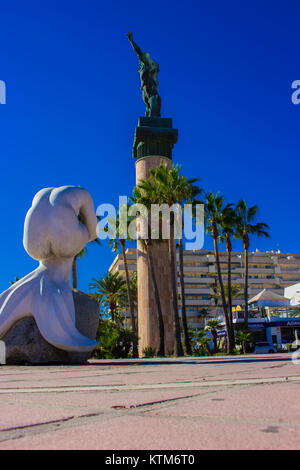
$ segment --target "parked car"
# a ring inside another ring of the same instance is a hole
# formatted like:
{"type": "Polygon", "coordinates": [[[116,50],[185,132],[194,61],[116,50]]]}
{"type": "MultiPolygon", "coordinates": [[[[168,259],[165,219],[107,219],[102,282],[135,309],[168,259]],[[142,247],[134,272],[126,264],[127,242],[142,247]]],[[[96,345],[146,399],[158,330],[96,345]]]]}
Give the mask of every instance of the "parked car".
{"type": "Polygon", "coordinates": [[[254,349],[254,353],[258,354],[275,353],[276,351],[276,349],[273,344],[266,341],[267,342],[257,342],[254,349]]]}
{"type": "Polygon", "coordinates": [[[292,348],[293,339],[291,338],[282,338],[281,343],[281,351],[287,351],[292,348]]]}
{"type": "Polygon", "coordinates": [[[284,338],[283,340],[282,338],[281,351],[286,351],[297,350],[300,346],[300,340],[293,340],[293,338],[287,339],[284,338]]]}

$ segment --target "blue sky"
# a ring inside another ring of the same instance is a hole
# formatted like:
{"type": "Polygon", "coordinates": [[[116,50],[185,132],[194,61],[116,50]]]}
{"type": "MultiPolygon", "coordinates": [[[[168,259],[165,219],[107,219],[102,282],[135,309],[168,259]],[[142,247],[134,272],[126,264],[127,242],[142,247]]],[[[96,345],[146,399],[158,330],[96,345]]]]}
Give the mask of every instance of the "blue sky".
{"type": "MultiPolygon", "coordinates": [[[[186,0],[182,2],[160,0],[151,2],[86,0],[12,1],[1,4],[1,58],[0,79],[7,83],[7,105],[0,105],[1,192],[2,208],[0,291],[6,289],[13,277],[25,275],[38,265],[24,251],[22,243],[24,217],[36,192],[43,187],[66,185],[81,185],[90,191],[96,206],[104,202],[117,204],[119,195],[130,195],[135,181],[135,168],[131,154],[134,131],[139,116],[144,116],[144,106],[141,94],[137,59],[126,37],[127,30],[132,30],[137,44],[160,64],[159,89],[162,100],[162,117],[172,117],[174,127],[179,129],[179,138],[173,154],[174,163],[182,163],[182,172],[189,177],[200,177],[204,190],[223,193],[228,202],[236,202],[241,198],[246,199],[249,205],[258,204],[260,208],[259,219],[271,226],[271,240],[253,240],[250,249],[279,249],[283,252],[299,252],[299,135],[300,105],[291,104],[292,82],[300,78],[299,45],[299,3],[295,1],[223,1],[207,2],[186,0]]],[[[106,243],[101,247],[89,247],[88,256],[79,262],[79,289],[88,290],[89,281],[104,274],[114,257],[106,243]]],[[[211,248],[211,241],[206,236],[204,248],[211,248]]],[[[240,243],[235,243],[235,249],[241,249],[240,243]]]]}

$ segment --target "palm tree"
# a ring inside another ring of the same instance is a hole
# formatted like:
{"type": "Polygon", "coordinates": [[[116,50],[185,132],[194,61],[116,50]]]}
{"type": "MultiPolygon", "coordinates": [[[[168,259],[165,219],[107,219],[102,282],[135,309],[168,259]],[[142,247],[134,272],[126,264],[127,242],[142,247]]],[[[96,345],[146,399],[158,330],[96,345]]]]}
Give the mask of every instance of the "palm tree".
{"type": "MultiPolygon", "coordinates": [[[[109,244],[112,248],[112,250],[118,252],[119,250],[119,242],[121,246],[122,255],[124,263],[127,292],[128,302],[130,312],[131,320],[131,325],[133,330],[137,335],[137,329],[136,325],[134,307],[132,299],[130,283],[130,279],[126,251],[126,240],[131,240],[128,231],[128,227],[131,222],[134,218],[128,216],[128,210],[130,206],[127,203],[121,206],[116,220],[116,235],[120,238],[110,239],[109,244]],[[122,233],[124,229],[126,229],[126,233],[122,233]],[[120,221],[120,217],[122,217],[122,224],[120,221]],[[124,228],[124,221],[126,225],[124,228]]],[[[134,358],[138,357],[138,345],[136,340],[133,345],[133,356],[134,358]]]]}
{"type": "Polygon", "coordinates": [[[221,295],[222,305],[224,316],[227,335],[228,340],[227,344],[228,352],[232,353],[234,346],[234,335],[228,312],[223,281],[220,264],[218,245],[218,243],[222,218],[222,213],[230,208],[232,204],[227,204],[224,208],[224,197],[218,193],[215,195],[211,193],[206,194],[205,207],[205,218],[207,231],[211,234],[213,240],[219,286],[221,295]]]}
{"type": "MultiPolygon", "coordinates": [[[[229,308],[229,298],[231,299],[231,303],[234,299],[241,297],[243,293],[239,284],[230,284],[230,294],[229,291],[229,285],[228,283],[224,283],[224,288],[225,296],[228,301],[227,305],[229,308]]],[[[215,293],[210,296],[215,300],[215,305],[218,306],[219,302],[221,299],[221,293],[218,285],[213,288],[214,292],[215,293]]],[[[231,313],[230,320],[232,331],[232,332],[234,339],[234,345],[235,345],[234,324],[233,325],[232,310],[232,305],[231,307],[231,313]]]]}
{"type": "Polygon", "coordinates": [[[209,313],[208,309],[203,307],[204,308],[202,308],[198,311],[197,315],[196,315],[198,319],[199,319],[203,322],[209,315],[209,313]]]}
{"type": "Polygon", "coordinates": [[[222,211],[220,224],[221,226],[221,234],[220,238],[221,242],[225,242],[226,246],[227,256],[227,292],[229,315],[230,323],[232,328],[233,323],[232,310],[232,299],[231,276],[231,259],[232,245],[231,238],[235,235],[236,219],[236,213],[231,207],[227,207],[222,211]]]}
{"type": "Polygon", "coordinates": [[[211,343],[211,338],[207,336],[205,336],[205,332],[202,330],[200,330],[195,333],[195,341],[196,339],[195,346],[195,352],[198,352],[199,355],[203,355],[204,351],[208,351],[206,352],[210,355],[211,353],[209,345],[210,341],[211,343]]]}
{"type": "Polygon", "coordinates": [[[187,355],[191,355],[192,351],[188,330],[186,310],[185,288],[184,279],[184,274],[183,251],[183,240],[181,237],[179,240],[179,272],[181,292],[181,302],[182,320],[184,336],[185,351],[187,355]]]}
{"type": "MultiPolygon", "coordinates": [[[[150,235],[147,238],[141,241],[146,251],[149,269],[152,282],[156,306],[157,310],[159,331],[159,345],[158,356],[165,356],[164,333],[164,324],[161,305],[156,276],[154,265],[153,254],[152,252],[153,242],[150,235]]],[[[152,204],[158,203],[157,201],[155,193],[150,183],[143,191],[136,185],[133,191],[133,196],[130,198],[133,203],[137,205],[139,204],[146,207],[149,210],[152,204]]],[[[148,233],[151,233],[151,224],[148,218],[148,233]]],[[[156,242],[158,242],[161,240],[157,239],[156,242]]]]}
{"type": "Polygon", "coordinates": [[[255,235],[258,237],[264,237],[269,238],[270,236],[268,232],[269,228],[267,224],[263,223],[253,223],[256,217],[259,210],[257,205],[248,208],[245,200],[240,200],[236,207],[236,233],[235,237],[242,240],[243,244],[245,260],[244,283],[244,319],[245,327],[248,328],[248,256],[250,241],[250,236],[255,235]]]}
{"type": "Polygon", "coordinates": [[[126,294],[126,282],[123,278],[118,272],[113,273],[109,273],[105,274],[103,278],[97,279],[93,278],[89,285],[90,289],[94,289],[96,291],[94,296],[98,301],[101,304],[107,305],[112,321],[117,323],[119,319],[117,309],[118,311],[118,307],[123,307],[125,302],[126,294]]]}
{"type": "Polygon", "coordinates": [[[218,351],[217,340],[217,330],[222,328],[222,327],[221,323],[217,320],[216,319],[212,319],[207,322],[205,327],[205,331],[209,331],[211,332],[214,346],[214,351],[212,352],[216,353],[218,351]]]}
{"type": "Polygon", "coordinates": [[[251,340],[252,336],[250,332],[248,331],[239,330],[236,335],[237,337],[238,342],[242,345],[242,350],[244,355],[247,351],[247,346],[251,340]]]}
{"type": "Polygon", "coordinates": [[[138,310],[138,302],[137,287],[138,283],[137,278],[137,271],[134,271],[132,274],[130,281],[130,285],[131,297],[134,311],[136,314],[136,330],[138,333],[138,318],[137,314],[138,310]]]}
{"type": "MultiPolygon", "coordinates": [[[[233,300],[240,297],[243,293],[243,289],[242,291],[240,284],[231,283],[231,299],[233,300]]],[[[215,293],[210,296],[215,300],[215,304],[218,305],[219,301],[220,299],[221,301],[221,294],[219,286],[214,287],[214,292],[215,293]]],[[[228,289],[229,291],[228,283],[224,283],[224,288],[225,296],[228,300],[229,294],[228,289]]]]}
{"type": "MultiPolygon", "coordinates": [[[[169,168],[164,163],[155,168],[150,170],[150,176],[149,181],[141,180],[138,185],[141,189],[146,190],[151,186],[151,191],[153,191],[158,199],[158,204],[167,204],[170,208],[179,203],[181,197],[180,192],[182,189],[182,182],[179,174],[180,170],[179,166],[169,168]]],[[[175,215],[173,210],[171,210],[169,224],[170,228],[169,247],[169,257],[171,277],[173,310],[173,318],[175,333],[175,350],[176,356],[184,356],[181,340],[177,287],[177,264],[176,255],[175,232],[175,215]]],[[[186,335],[188,334],[186,329],[186,335]]]]}
{"type": "MultiPolygon", "coordinates": [[[[194,179],[188,179],[184,176],[181,176],[180,184],[178,194],[178,202],[181,206],[181,210],[178,214],[179,218],[181,215],[181,221],[178,223],[181,223],[182,231],[184,228],[184,205],[189,203],[192,207],[192,217],[196,220],[195,213],[195,207],[200,201],[197,200],[197,197],[202,193],[202,189],[194,185],[200,180],[198,178],[194,179]]],[[[187,324],[185,292],[184,275],[183,250],[183,239],[182,235],[179,239],[179,272],[181,292],[182,320],[184,335],[184,339],[185,351],[187,355],[191,355],[192,351],[187,324]]]]}

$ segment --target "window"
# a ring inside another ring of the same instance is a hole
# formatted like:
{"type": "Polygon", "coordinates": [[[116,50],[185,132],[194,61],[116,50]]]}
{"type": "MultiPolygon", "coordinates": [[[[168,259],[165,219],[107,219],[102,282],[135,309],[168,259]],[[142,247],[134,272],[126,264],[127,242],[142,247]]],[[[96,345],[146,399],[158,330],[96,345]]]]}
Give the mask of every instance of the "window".
{"type": "Polygon", "coordinates": [[[186,300],[209,300],[210,296],[207,294],[186,294],[185,297],[186,300]]]}

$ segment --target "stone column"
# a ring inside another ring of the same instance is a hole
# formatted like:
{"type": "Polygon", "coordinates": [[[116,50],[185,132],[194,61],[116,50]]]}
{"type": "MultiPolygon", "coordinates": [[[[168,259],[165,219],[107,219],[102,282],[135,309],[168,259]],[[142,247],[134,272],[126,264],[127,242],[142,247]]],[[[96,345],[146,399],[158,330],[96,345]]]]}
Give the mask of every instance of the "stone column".
{"type": "MultiPolygon", "coordinates": [[[[177,140],[177,130],[172,128],[172,119],[153,117],[139,118],[139,124],[136,130],[133,152],[133,156],[137,158],[136,165],[136,183],[149,177],[149,170],[157,167],[164,162],[168,167],[172,167],[172,149],[177,140]]],[[[142,358],[144,348],[150,346],[159,351],[159,333],[158,316],[151,276],[148,264],[147,254],[140,241],[137,241],[138,305],[139,354],[142,358]]],[[[152,249],[154,262],[154,266],[159,292],[164,323],[165,335],[165,354],[173,352],[175,348],[171,279],[170,269],[168,240],[158,243],[154,243],[152,249]]]]}

